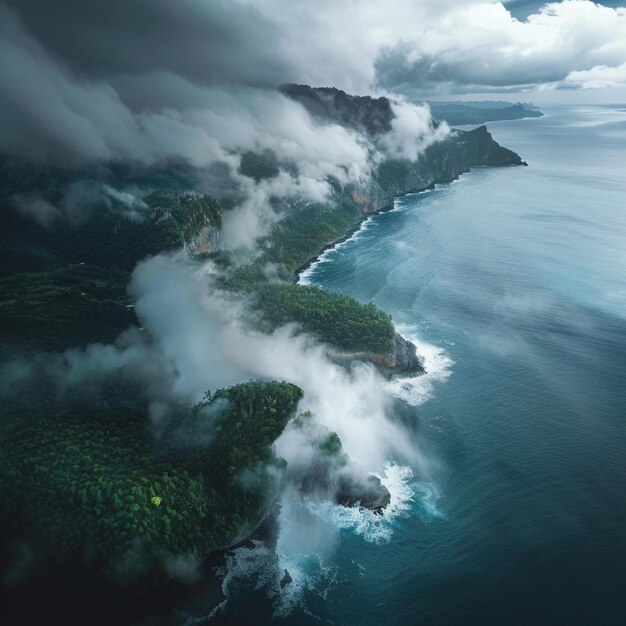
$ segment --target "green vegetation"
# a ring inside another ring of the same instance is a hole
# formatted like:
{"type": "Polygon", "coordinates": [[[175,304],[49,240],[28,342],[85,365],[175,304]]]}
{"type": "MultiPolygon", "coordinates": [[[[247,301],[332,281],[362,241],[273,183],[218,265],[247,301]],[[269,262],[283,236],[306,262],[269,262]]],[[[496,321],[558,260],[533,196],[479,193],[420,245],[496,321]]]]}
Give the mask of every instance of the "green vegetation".
{"type": "Polygon", "coordinates": [[[259,248],[264,251],[251,263],[231,269],[228,273],[226,283],[232,289],[249,290],[255,283],[267,281],[266,267],[269,263],[276,269],[277,278],[287,281],[292,280],[295,272],[318,254],[329,244],[345,236],[358,221],[361,215],[355,205],[343,202],[337,207],[332,209],[328,207],[311,207],[285,218],[278,223],[267,238],[261,242],[259,248]]]}
{"type": "MultiPolygon", "coordinates": [[[[90,585],[102,599],[102,581],[149,583],[175,562],[192,563],[236,537],[252,523],[273,496],[268,466],[282,464],[273,456],[272,445],[295,413],[302,391],[288,383],[250,382],[209,394],[195,407],[176,406],[156,438],[138,385],[118,374],[62,393],[38,380],[20,395],[20,376],[13,383],[21,404],[2,403],[0,415],[0,560],[11,565],[10,554],[20,557],[4,581],[37,583],[37,573],[46,581],[36,591],[56,587],[75,602],[90,585]]],[[[249,265],[238,266],[225,254],[218,254],[221,223],[220,207],[210,197],[180,191],[193,187],[198,173],[181,161],[146,168],[138,164],[113,163],[80,169],[38,168],[0,156],[0,358],[40,350],[61,350],[94,342],[109,342],[136,320],[125,293],[131,271],[144,257],[185,247],[194,256],[210,255],[225,270],[221,286],[249,297],[251,318],[268,331],[291,321],[340,350],[388,355],[394,348],[394,330],[390,318],[373,305],[292,283],[294,273],[326,246],[346,235],[362,216],[366,199],[330,180],[335,195],[327,205],[308,206],[279,222],[259,247],[260,253],[249,265]],[[51,222],[45,227],[16,210],[15,198],[43,203],[51,222]],[[65,205],[67,190],[76,183],[84,184],[101,199],[96,205],[65,205]],[[129,208],[120,194],[106,194],[106,184],[116,189],[158,189],[129,208]]],[[[473,164],[521,162],[518,156],[496,145],[484,128],[455,136],[453,143],[428,147],[418,164],[397,161],[382,163],[373,182],[381,197],[453,178],[473,164]]],[[[317,101],[316,114],[376,136],[390,129],[391,109],[387,99],[354,98],[336,90],[290,86],[284,91],[296,99],[317,101]]],[[[303,468],[302,484],[314,490],[331,479],[328,469],[349,463],[338,437],[304,414],[293,426],[310,431],[319,456],[310,473],[303,468]]],[[[374,479],[351,471],[334,490],[338,502],[350,505],[358,501],[376,510],[386,505],[390,494],[374,479]]],[[[241,172],[257,180],[277,175],[280,163],[269,153],[242,155],[241,172]]]]}
{"type": "Polygon", "coordinates": [[[115,268],[101,268],[88,265],[71,265],[45,272],[17,273],[0,277],[0,343],[5,353],[17,350],[59,350],[92,342],[109,342],[136,321],[132,308],[127,308],[128,301],[126,290],[129,273],[115,268]]]}
{"type": "Polygon", "coordinates": [[[373,304],[362,304],[350,297],[288,282],[269,282],[265,270],[268,264],[275,268],[278,277],[290,282],[297,269],[317,254],[330,242],[344,236],[357,221],[359,214],[354,206],[344,203],[335,210],[312,208],[285,219],[278,224],[263,244],[264,252],[253,263],[228,270],[224,283],[225,287],[252,295],[251,311],[260,317],[265,329],[269,331],[290,322],[297,322],[305,332],[313,334],[323,341],[339,349],[354,352],[370,352],[387,355],[394,347],[394,328],[389,316],[373,304]]]}
{"type": "Polygon", "coordinates": [[[267,242],[268,249],[263,258],[265,262],[280,263],[285,265],[291,274],[304,264],[317,255],[328,244],[342,237],[353,227],[361,216],[357,208],[344,202],[334,209],[313,208],[285,219],[279,223],[270,236],[267,242]]]}
{"type": "Polygon", "coordinates": [[[201,558],[229,540],[254,521],[269,495],[270,478],[260,469],[272,461],[271,445],[294,414],[302,392],[292,384],[272,382],[250,382],[222,390],[195,407],[179,411],[163,440],[167,445],[154,443],[146,415],[127,409],[111,409],[81,413],[75,411],[21,419],[15,409],[0,423],[0,529],[4,538],[28,541],[40,560],[52,559],[56,563],[80,563],[100,569],[108,579],[123,582],[158,571],[174,557],[201,558]],[[249,472],[248,479],[242,480],[242,472],[249,472]],[[199,445],[198,433],[206,435],[199,445]]]}
{"type": "MultiPolygon", "coordinates": [[[[18,405],[5,404],[0,410],[0,531],[11,545],[27,545],[36,562],[26,575],[60,573],[75,576],[78,585],[86,568],[97,578],[118,582],[154,580],[175,558],[193,562],[233,539],[256,519],[273,494],[266,466],[279,463],[273,456],[271,446],[295,413],[302,391],[286,383],[250,382],[210,394],[197,407],[178,407],[156,442],[144,402],[134,384],[112,377],[92,388],[89,384],[62,400],[42,383],[18,405]]],[[[59,351],[96,342],[108,343],[136,321],[126,290],[132,268],[146,256],[187,246],[197,257],[217,250],[221,220],[218,204],[204,196],[162,189],[147,196],[139,218],[120,207],[99,211],[79,225],[56,223],[46,229],[10,211],[0,217],[0,260],[0,342],[4,357],[40,350],[59,351]]],[[[356,206],[344,201],[336,211],[314,206],[281,222],[262,244],[262,255],[243,268],[230,266],[227,257],[213,257],[226,268],[225,287],[246,294],[266,331],[292,321],[342,351],[388,353],[394,346],[391,320],[373,305],[360,304],[351,298],[289,283],[295,271],[331,241],[344,235],[360,217],[356,206]],[[268,266],[286,283],[268,282],[268,266]]],[[[325,443],[329,450],[341,447],[332,432],[325,443]]],[[[53,180],[49,185],[51,202],[55,193],[53,180]]]]}
{"type": "Polygon", "coordinates": [[[213,230],[221,229],[221,217],[218,205],[214,200],[198,194],[174,192],[170,190],[152,192],[145,200],[149,208],[145,209],[140,219],[132,219],[128,216],[105,212],[98,213],[83,225],[72,230],[69,236],[64,228],[65,236],[59,239],[58,247],[63,257],[74,262],[85,262],[96,265],[120,267],[130,272],[141,259],[165,251],[178,249],[191,242],[205,226],[213,230]]]}
{"type": "Polygon", "coordinates": [[[116,267],[130,272],[141,259],[165,251],[179,249],[200,239],[209,247],[215,247],[217,234],[221,226],[221,214],[218,204],[206,195],[168,190],[158,190],[143,199],[145,206],[131,209],[120,204],[108,208],[100,207],[91,214],[86,208],[83,220],[76,224],[58,216],[47,229],[39,225],[31,218],[22,217],[7,207],[0,212],[0,273],[32,271],[44,271],[71,263],[84,263],[105,267],[116,267]]]}
{"type": "Polygon", "coordinates": [[[0,268],[0,343],[3,354],[32,349],[59,351],[93,342],[110,342],[136,320],[126,292],[131,272],[138,262],[148,256],[190,245],[200,254],[214,246],[222,222],[218,204],[212,199],[199,194],[160,190],[152,193],[145,200],[148,207],[143,209],[140,218],[131,218],[118,207],[113,211],[101,210],[79,226],[60,223],[46,229],[9,211],[0,216],[0,268]]]}
{"type": "Polygon", "coordinates": [[[361,304],[352,298],[339,294],[327,292],[313,287],[281,283],[266,283],[257,287],[255,291],[254,310],[258,311],[270,330],[290,322],[296,322],[302,325],[306,330],[328,343],[341,349],[354,352],[367,351],[379,354],[390,354],[394,347],[394,327],[390,317],[373,304],[361,304]]]}

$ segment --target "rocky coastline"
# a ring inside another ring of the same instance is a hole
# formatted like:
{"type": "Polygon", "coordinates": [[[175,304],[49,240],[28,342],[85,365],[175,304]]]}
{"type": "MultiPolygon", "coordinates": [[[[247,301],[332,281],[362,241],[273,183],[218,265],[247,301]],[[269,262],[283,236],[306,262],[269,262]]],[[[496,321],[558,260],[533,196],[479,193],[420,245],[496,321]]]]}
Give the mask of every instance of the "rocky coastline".
{"type": "MultiPolygon", "coordinates": [[[[393,210],[395,198],[432,189],[438,184],[452,182],[475,167],[489,166],[528,165],[518,154],[499,145],[492,137],[484,125],[470,131],[454,131],[443,146],[433,145],[414,162],[390,162],[383,180],[379,179],[371,188],[351,192],[352,199],[359,207],[359,213],[353,224],[340,236],[327,243],[295,270],[292,280],[297,283],[302,273],[318,261],[323,253],[334,248],[352,237],[360,230],[367,219],[377,213],[393,210]]],[[[356,359],[373,363],[385,378],[410,377],[424,374],[425,370],[417,354],[415,345],[396,332],[394,338],[394,349],[392,354],[384,355],[368,353],[337,353],[336,358],[347,365],[356,359]]],[[[335,503],[348,507],[358,505],[381,514],[389,503],[390,493],[374,475],[365,475],[359,480],[345,480],[335,492],[335,503]]],[[[269,529],[276,529],[278,510],[278,502],[263,509],[256,521],[220,550],[231,550],[248,542],[254,537],[271,541],[272,533],[269,529]]]]}

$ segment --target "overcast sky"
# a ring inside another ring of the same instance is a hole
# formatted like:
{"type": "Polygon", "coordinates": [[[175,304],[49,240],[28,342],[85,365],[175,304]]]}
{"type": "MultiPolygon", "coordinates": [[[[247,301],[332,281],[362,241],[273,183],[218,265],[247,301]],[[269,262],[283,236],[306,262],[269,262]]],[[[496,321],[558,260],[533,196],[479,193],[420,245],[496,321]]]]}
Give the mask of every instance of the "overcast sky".
{"type": "MultiPolygon", "coordinates": [[[[127,86],[134,76],[164,70],[199,85],[222,82],[262,85],[291,81],[337,86],[360,93],[379,88],[401,91],[416,99],[496,92],[516,94],[530,91],[529,99],[558,101],[582,96],[571,91],[585,91],[584,99],[602,101],[624,92],[626,80],[626,11],[615,0],[596,4],[587,0],[571,0],[548,4],[539,1],[513,0],[504,3],[482,0],[320,0],[304,3],[287,0],[122,0],[6,0],[24,31],[58,62],[85,79],[103,79],[127,86]]],[[[3,24],[3,39],[10,39],[16,22],[3,24]]]]}
{"type": "Polygon", "coordinates": [[[283,82],[299,82],[319,86],[335,86],[352,93],[398,93],[417,103],[426,99],[501,98],[547,103],[590,102],[626,102],[626,10],[616,2],[594,3],[588,0],[569,0],[548,4],[525,0],[498,2],[487,0],[320,0],[311,3],[287,0],[0,0],[0,149],[4,151],[53,154],[63,146],[83,158],[105,158],[132,155],[147,161],[178,154],[195,162],[206,161],[209,147],[215,152],[246,147],[240,129],[256,126],[254,142],[259,145],[266,119],[271,130],[280,128],[289,106],[267,94],[283,82]]]}

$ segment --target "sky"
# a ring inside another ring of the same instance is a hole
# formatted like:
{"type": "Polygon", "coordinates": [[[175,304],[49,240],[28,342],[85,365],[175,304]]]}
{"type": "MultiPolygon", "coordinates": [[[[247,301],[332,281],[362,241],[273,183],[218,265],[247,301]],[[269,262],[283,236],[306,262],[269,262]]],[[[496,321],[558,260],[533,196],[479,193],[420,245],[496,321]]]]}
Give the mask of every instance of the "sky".
{"type": "MultiPolygon", "coordinates": [[[[27,155],[71,153],[78,158],[97,159],[134,157],[147,162],[178,155],[199,166],[237,150],[265,148],[278,140],[286,153],[293,144],[293,127],[283,121],[301,115],[272,92],[285,81],[337,87],[356,94],[398,94],[415,103],[440,99],[502,99],[543,103],[626,103],[626,10],[616,2],[595,3],[588,0],[568,0],[547,4],[522,0],[356,0],[301,2],[285,0],[87,0],[0,0],[0,151],[27,155]]],[[[339,151],[359,152],[345,137],[336,136],[339,151]]]]}

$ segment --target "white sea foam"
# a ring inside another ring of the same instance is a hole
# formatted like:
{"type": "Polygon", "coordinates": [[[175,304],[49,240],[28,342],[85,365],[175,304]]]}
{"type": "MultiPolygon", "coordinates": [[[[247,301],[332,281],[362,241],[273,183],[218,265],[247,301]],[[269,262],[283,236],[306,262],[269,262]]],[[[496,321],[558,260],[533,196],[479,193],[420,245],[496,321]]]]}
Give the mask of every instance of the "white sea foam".
{"type": "Polygon", "coordinates": [[[427,194],[428,194],[434,191],[436,189],[433,187],[413,192],[411,192],[404,194],[401,198],[411,197],[416,196],[427,194]]]}
{"type": "MultiPolygon", "coordinates": [[[[426,523],[442,516],[436,505],[440,495],[435,484],[414,481],[414,475],[410,467],[389,463],[379,477],[390,493],[390,503],[380,515],[356,505],[350,508],[328,503],[316,503],[287,495],[283,497],[279,519],[280,533],[276,549],[271,549],[261,541],[254,541],[254,547],[243,546],[232,551],[216,573],[223,578],[222,589],[225,598],[210,614],[207,621],[219,614],[234,597],[236,590],[243,585],[264,591],[273,608],[275,617],[286,617],[298,609],[310,615],[306,605],[306,594],[314,594],[325,599],[337,581],[338,567],[325,564],[323,550],[318,552],[314,543],[329,544],[323,527],[335,534],[339,531],[345,531],[358,535],[365,541],[376,544],[386,543],[392,538],[395,522],[413,511],[426,523]],[[313,542],[309,550],[303,549],[302,542],[308,538],[313,542]],[[290,583],[280,586],[286,571],[290,574],[290,583]],[[310,518],[303,526],[303,514],[310,518]],[[311,520],[317,520],[318,526],[311,524],[311,520]]],[[[190,619],[186,626],[190,625],[203,620],[190,619]]]]}
{"type": "Polygon", "coordinates": [[[389,490],[391,498],[387,507],[379,514],[359,506],[347,507],[330,503],[308,503],[309,510],[322,519],[329,520],[337,529],[350,531],[360,536],[366,541],[372,543],[387,543],[393,535],[393,522],[399,517],[407,515],[411,509],[414,495],[414,491],[411,485],[413,473],[409,467],[395,464],[390,464],[385,467],[383,475],[378,475],[383,485],[389,490]]]}
{"type": "Polygon", "coordinates": [[[416,346],[417,353],[422,360],[426,373],[420,376],[409,378],[399,378],[389,381],[385,388],[391,394],[414,406],[420,405],[427,401],[432,396],[435,383],[445,382],[451,374],[454,362],[443,348],[423,341],[419,339],[417,325],[398,325],[396,331],[416,346]]]}
{"type": "Polygon", "coordinates": [[[433,483],[420,482],[413,485],[415,493],[415,501],[419,504],[416,508],[417,514],[422,521],[427,522],[443,517],[443,513],[438,509],[437,504],[441,496],[439,488],[433,483]]]}
{"type": "Polygon", "coordinates": [[[214,608],[206,618],[188,620],[185,626],[191,626],[198,622],[206,623],[222,612],[231,601],[235,600],[235,594],[240,587],[245,586],[263,591],[273,607],[275,617],[286,617],[297,607],[308,613],[304,603],[304,596],[308,592],[324,598],[337,581],[337,567],[325,565],[321,556],[304,554],[288,555],[281,548],[280,543],[275,550],[267,546],[261,541],[255,541],[252,546],[243,546],[234,550],[226,556],[223,565],[215,570],[217,575],[222,577],[222,591],[225,599],[214,608]],[[282,586],[285,571],[289,573],[290,581],[282,586]]]}

